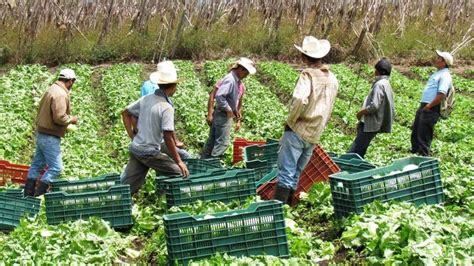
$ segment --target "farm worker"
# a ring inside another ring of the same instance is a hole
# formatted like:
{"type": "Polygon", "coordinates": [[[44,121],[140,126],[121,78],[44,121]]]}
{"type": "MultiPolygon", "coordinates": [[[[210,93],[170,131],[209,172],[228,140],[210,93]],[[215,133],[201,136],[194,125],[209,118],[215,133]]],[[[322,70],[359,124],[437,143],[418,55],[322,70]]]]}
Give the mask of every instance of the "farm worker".
{"type": "Polygon", "coordinates": [[[278,168],[277,185],[274,198],[290,205],[299,180],[299,176],[311,157],[314,147],[318,143],[324,129],[330,117],[338,90],[338,82],[334,74],[330,71],[329,66],[322,64],[322,58],[327,55],[330,49],[330,44],[328,40],[319,40],[312,36],[306,36],[301,47],[296,45],[295,46],[301,53],[302,60],[308,66],[301,73],[297,82],[293,93],[288,116],[284,128],[284,133],[280,142],[280,150],[278,156],[277,164],[278,168]]]}
{"type": "Polygon", "coordinates": [[[211,91],[210,98],[215,97],[216,107],[209,118],[209,105],[213,105],[213,100],[209,98],[208,107],[208,121],[211,122],[209,136],[203,150],[201,158],[222,157],[228,147],[230,140],[230,132],[233,120],[236,119],[236,130],[240,129],[242,98],[244,92],[241,88],[242,80],[250,74],[252,75],[256,73],[254,62],[247,58],[242,57],[233,65],[230,71],[221,81],[219,85],[219,89],[215,92],[215,96],[211,91]]]}
{"type": "MultiPolygon", "coordinates": [[[[210,93],[208,101],[208,109],[207,122],[210,127],[212,124],[213,116],[214,112],[215,96],[217,91],[222,83],[222,80],[218,80],[210,93]]],[[[243,98],[246,89],[244,83],[241,83],[239,87],[239,97],[238,112],[242,115],[241,110],[243,98]]],[[[240,130],[241,122],[241,120],[238,120],[236,124],[236,131],[240,130]]]]}
{"type": "Polygon", "coordinates": [[[357,128],[357,135],[352,144],[348,152],[351,153],[356,153],[363,158],[370,143],[377,133],[391,133],[392,125],[394,118],[394,105],[393,94],[389,79],[391,71],[391,64],[387,59],[383,58],[375,64],[375,80],[369,93],[365,100],[361,110],[355,115],[359,121],[357,128]]]}
{"type": "MultiPolygon", "coordinates": [[[[141,97],[151,94],[152,94],[158,89],[159,89],[157,82],[159,77],[158,72],[154,72],[150,74],[149,79],[142,84],[141,91],[141,97]]],[[[181,159],[186,159],[191,158],[191,155],[183,148],[185,144],[178,140],[175,135],[177,149],[178,153],[181,159]]],[[[166,144],[165,146],[163,141],[161,144],[161,151],[169,156],[172,156],[170,152],[168,150],[166,144]]],[[[136,125],[137,121],[138,120],[134,117],[132,122],[136,125]]],[[[170,98],[170,104],[173,105],[173,104],[170,98]]]]}
{"type": "Polygon", "coordinates": [[[417,153],[423,156],[430,156],[430,148],[433,136],[435,126],[440,116],[440,104],[447,94],[449,89],[452,87],[452,78],[449,69],[449,67],[453,65],[453,56],[449,53],[436,50],[437,57],[434,60],[434,65],[438,70],[430,76],[423,92],[419,108],[416,112],[415,119],[412,126],[411,141],[411,153],[417,153]]]}
{"type": "Polygon", "coordinates": [[[39,196],[46,193],[51,181],[58,177],[63,168],[60,148],[61,138],[65,136],[68,126],[72,124],[77,124],[78,120],[77,116],[71,116],[70,98],[70,94],[72,87],[76,80],[76,75],[74,71],[70,69],[61,69],[58,80],[52,85],[48,89],[43,95],[40,101],[38,111],[35,122],[36,126],[36,148],[32,163],[28,173],[27,180],[24,191],[24,196],[39,196]],[[36,180],[46,165],[47,169],[42,176],[37,188],[35,188],[36,180]]]}
{"type": "Polygon", "coordinates": [[[174,109],[170,99],[176,91],[178,82],[176,69],[174,65],[171,61],[164,61],[158,64],[155,81],[159,88],[152,94],[147,95],[132,103],[122,112],[122,117],[127,133],[133,142],[129,145],[129,161],[121,178],[123,184],[130,184],[131,194],[135,194],[145,182],[145,178],[150,168],[154,169],[158,174],[165,175],[181,175],[185,177],[189,176],[189,171],[177,152],[174,130],[174,109]],[[161,152],[161,145],[163,138],[171,156],[161,152]],[[137,116],[138,120],[136,125],[132,122],[132,118],[137,116]]]}

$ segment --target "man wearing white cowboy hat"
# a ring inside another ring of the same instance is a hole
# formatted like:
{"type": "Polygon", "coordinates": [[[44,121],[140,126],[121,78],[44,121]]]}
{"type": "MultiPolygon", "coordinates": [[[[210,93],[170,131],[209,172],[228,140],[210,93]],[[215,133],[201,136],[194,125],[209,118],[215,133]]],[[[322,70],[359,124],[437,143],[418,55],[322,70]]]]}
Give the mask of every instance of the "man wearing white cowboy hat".
{"type": "Polygon", "coordinates": [[[242,98],[244,92],[242,80],[250,74],[252,75],[256,73],[253,61],[247,58],[242,57],[235,63],[228,74],[223,78],[210,95],[210,99],[208,104],[208,123],[210,123],[210,132],[206,143],[203,149],[202,158],[218,157],[222,157],[228,147],[230,140],[230,132],[232,124],[232,120],[235,119],[237,123],[236,130],[240,129],[242,98]],[[215,97],[216,105],[213,111],[209,111],[213,107],[214,103],[213,97],[215,97]]]}
{"type": "Polygon", "coordinates": [[[70,102],[70,94],[72,87],[76,80],[76,73],[71,69],[61,69],[58,80],[44,93],[39,104],[38,113],[36,117],[36,149],[31,166],[29,170],[27,180],[24,191],[24,196],[39,196],[45,194],[49,187],[50,182],[60,175],[62,169],[61,148],[60,150],[61,138],[65,136],[68,126],[78,123],[78,118],[70,115],[71,111],[70,102]],[[41,172],[47,165],[47,169],[42,176],[37,188],[35,188],[36,181],[41,172]]]}
{"type": "Polygon", "coordinates": [[[423,156],[430,156],[430,148],[434,132],[434,128],[440,116],[440,104],[445,98],[452,86],[452,78],[448,68],[453,65],[453,56],[449,53],[436,50],[436,57],[433,63],[438,70],[430,76],[427,83],[421,99],[420,106],[417,111],[414,122],[412,126],[411,141],[411,153],[417,153],[423,156]]]}
{"type": "Polygon", "coordinates": [[[176,146],[176,140],[174,132],[174,110],[170,97],[172,97],[176,91],[178,81],[175,66],[171,61],[165,61],[158,64],[156,75],[154,75],[153,80],[160,88],[153,93],[143,97],[128,106],[122,113],[122,117],[126,130],[132,141],[129,147],[129,160],[122,177],[122,183],[126,184],[130,184],[131,193],[135,194],[145,182],[145,178],[150,168],[154,169],[159,175],[182,175],[185,177],[189,176],[189,172],[186,166],[178,154],[176,146]],[[171,156],[169,156],[161,152],[161,144],[163,139],[171,156]],[[133,116],[138,118],[137,124],[133,124],[133,116]]]}
{"type": "Polygon", "coordinates": [[[277,164],[279,169],[277,178],[278,182],[274,198],[290,205],[299,180],[299,176],[311,157],[315,145],[319,143],[320,138],[332,111],[338,88],[338,81],[327,65],[322,64],[322,58],[327,55],[330,49],[330,43],[326,40],[319,40],[312,36],[305,36],[302,47],[294,45],[301,52],[302,60],[308,66],[301,73],[294,90],[287,120],[286,120],[284,133],[280,143],[280,149],[277,164]]]}
{"type": "MultiPolygon", "coordinates": [[[[141,97],[151,94],[152,94],[158,89],[160,88],[158,86],[159,72],[157,71],[153,72],[149,75],[149,80],[146,81],[142,84],[141,89],[141,97]]],[[[191,154],[186,150],[184,148],[184,144],[175,137],[176,139],[177,150],[179,155],[182,160],[191,158],[191,154]]],[[[166,154],[170,156],[171,156],[171,154],[168,150],[166,144],[165,146],[163,141],[161,144],[161,151],[166,154]]],[[[132,125],[136,125],[137,121],[138,120],[134,117],[132,120],[132,125]]],[[[173,101],[169,98],[171,105],[173,105],[173,101]]],[[[159,63],[156,67],[158,68],[159,63]]]]}

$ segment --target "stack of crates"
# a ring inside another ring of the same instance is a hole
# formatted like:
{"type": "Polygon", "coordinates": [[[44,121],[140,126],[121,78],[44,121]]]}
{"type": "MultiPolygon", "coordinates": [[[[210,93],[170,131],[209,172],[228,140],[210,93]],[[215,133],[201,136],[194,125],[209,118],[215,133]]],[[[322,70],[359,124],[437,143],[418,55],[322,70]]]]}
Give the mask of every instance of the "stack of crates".
{"type": "MultiPolygon", "coordinates": [[[[323,149],[320,145],[316,145],[313,151],[313,153],[308,163],[300,175],[298,184],[297,189],[293,195],[292,204],[294,205],[299,202],[299,196],[301,192],[308,192],[311,188],[314,183],[328,181],[330,175],[336,173],[340,171],[339,167],[337,166],[331,158],[323,149]]],[[[258,188],[257,193],[263,199],[267,200],[272,199],[276,190],[277,180],[272,181],[268,182],[258,188]]]]}
{"type": "Polygon", "coordinates": [[[130,186],[121,184],[119,174],[108,174],[94,178],[78,180],[74,181],[58,180],[51,182],[51,188],[52,192],[45,194],[46,216],[49,224],[54,225],[80,219],[87,219],[90,217],[97,217],[109,222],[113,228],[128,228],[133,225],[132,216],[130,186]]]}
{"type": "Polygon", "coordinates": [[[272,165],[276,165],[278,157],[279,146],[279,142],[272,142],[270,143],[258,145],[251,145],[244,148],[244,160],[247,162],[254,160],[265,160],[272,165]]]}
{"type": "Polygon", "coordinates": [[[206,215],[200,215],[192,216],[187,213],[179,213],[164,216],[164,220],[169,264],[187,265],[192,260],[197,260],[213,256],[217,253],[235,256],[246,256],[269,255],[285,258],[289,257],[288,242],[285,229],[285,224],[282,204],[278,201],[265,201],[251,204],[247,209],[234,210],[206,215]]]}
{"type": "Polygon", "coordinates": [[[263,140],[255,141],[248,140],[241,138],[236,138],[233,143],[233,162],[231,163],[235,164],[243,160],[243,148],[250,145],[266,144],[267,142],[263,140]]]}
{"type": "Polygon", "coordinates": [[[356,173],[341,172],[330,176],[330,183],[335,215],[336,218],[342,218],[347,216],[351,213],[362,213],[364,205],[377,200],[383,202],[392,200],[412,202],[417,205],[424,204],[436,204],[444,201],[444,197],[439,168],[439,164],[436,159],[427,157],[410,157],[408,158],[396,160],[390,165],[356,173]]]}
{"type": "Polygon", "coordinates": [[[37,215],[40,209],[40,199],[32,197],[23,197],[23,191],[20,189],[7,189],[0,192],[0,230],[12,230],[16,228],[19,224],[21,218],[26,216],[31,217],[37,215]]]}

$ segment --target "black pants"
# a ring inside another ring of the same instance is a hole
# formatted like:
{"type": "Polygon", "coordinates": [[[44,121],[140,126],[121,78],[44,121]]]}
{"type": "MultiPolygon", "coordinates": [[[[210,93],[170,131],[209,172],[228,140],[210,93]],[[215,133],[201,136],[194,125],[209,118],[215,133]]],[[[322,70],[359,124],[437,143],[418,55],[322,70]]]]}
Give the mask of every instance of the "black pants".
{"type": "Polygon", "coordinates": [[[376,136],[377,132],[364,132],[364,124],[363,122],[359,122],[357,128],[357,135],[355,139],[352,144],[351,148],[349,149],[348,153],[356,153],[363,158],[364,158],[365,155],[368,147],[375,136],[376,136]]]}
{"type": "Polygon", "coordinates": [[[433,108],[429,111],[424,111],[423,108],[426,104],[421,104],[416,113],[414,122],[412,126],[411,141],[411,153],[417,153],[423,156],[430,156],[430,148],[433,137],[435,124],[436,124],[439,118],[440,114],[439,109],[439,105],[433,108]]]}

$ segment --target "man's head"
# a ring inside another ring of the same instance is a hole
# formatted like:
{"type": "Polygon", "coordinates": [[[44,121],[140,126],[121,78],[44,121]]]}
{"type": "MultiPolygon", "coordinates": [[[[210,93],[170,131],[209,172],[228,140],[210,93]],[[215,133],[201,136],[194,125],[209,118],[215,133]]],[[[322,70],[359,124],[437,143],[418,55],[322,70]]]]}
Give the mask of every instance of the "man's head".
{"type": "Polygon", "coordinates": [[[375,67],[375,75],[378,76],[383,75],[390,76],[392,67],[390,62],[385,58],[383,58],[377,62],[374,67],[375,67]]]}
{"type": "Polygon", "coordinates": [[[157,64],[157,71],[150,74],[150,81],[158,85],[160,89],[164,90],[168,96],[173,96],[176,91],[177,85],[179,81],[177,77],[177,72],[175,67],[172,61],[164,61],[157,64]]]}
{"type": "Polygon", "coordinates": [[[68,69],[66,68],[67,69],[62,69],[60,72],[58,80],[62,82],[68,90],[70,90],[76,79],[76,75],[74,71],[72,69],[68,69]]]}
{"type": "Polygon", "coordinates": [[[453,65],[453,57],[449,52],[445,52],[437,50],[436,51],[436,55],[437,55],[434,61],[434,65],[437,69],[448,68],[453,65]]]}
{"type": "Polygon", "coordinates": [[[298,49],[302,54],[302,59],[307,63],[312,64],[321,63],[323,57],[329,53],[330,49],[330,44],[328,40],[319,40],[312,36],[306,36],[303,41],[302,46],[294,45],[296,49],[298,49]]]}
{"type": "Polygon", "coordinates": [[[236,62],[232,68],[235,72],[239,79],[243,79],[247,77],[250,73],[252,75],[256,73],[256,69],[253,61],[247,58],[243,57],[236,62]]]}

